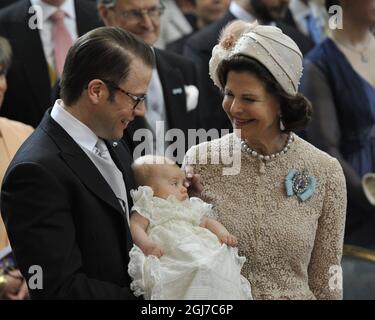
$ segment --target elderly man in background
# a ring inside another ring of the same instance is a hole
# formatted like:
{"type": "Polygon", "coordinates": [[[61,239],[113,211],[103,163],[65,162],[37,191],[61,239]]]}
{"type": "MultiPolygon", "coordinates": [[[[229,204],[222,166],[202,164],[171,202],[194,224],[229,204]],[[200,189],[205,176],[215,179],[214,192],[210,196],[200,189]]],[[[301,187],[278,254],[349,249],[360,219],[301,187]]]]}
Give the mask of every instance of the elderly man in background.
{"type": "MultiPolygon", "coordinates": [[[[188,135],[188,129],[198,128],[199,88],[198,72],[194,63],[186,58],[164,50],[153,48],[156,61],[147,95],[146,108],[146,117],[137,117],[129,127],[126,134],[127,141],[134,149],[138,143],[132,138],[137,129],[148,128],[152,134],[152,141],[148,141],[150,145],[144,153],[151,153],[164,154],[169,142],[163,139],[165,132],[169,129],[181,129],[186,139],[188,135]],[[164,128],[157,127],[157,123],[164,123],[164,128]],[[157,141],[156,136],[163,137],[157,141]]],[[[98,9],[101,17],[106,26],[118,26],[140,37],[152,47],[159,37],[160,27],[160,18],[164,9],[160,0],[99,0],[98,9]]],[[[178,156],[177,162],[182,161],[183,155],[178,156]]],[[[187,140],[185,140],[185,148],[181,148],[187,150],[187,140]]]]}

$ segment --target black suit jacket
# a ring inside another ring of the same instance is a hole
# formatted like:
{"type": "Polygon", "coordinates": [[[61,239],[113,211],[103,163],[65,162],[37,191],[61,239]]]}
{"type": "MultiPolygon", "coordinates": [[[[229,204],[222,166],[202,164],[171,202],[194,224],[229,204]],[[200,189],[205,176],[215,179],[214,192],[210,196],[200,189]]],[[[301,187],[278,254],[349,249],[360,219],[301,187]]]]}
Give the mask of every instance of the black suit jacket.
{"type": "MultiPolygon", "coordinates": [[[[200,127],[199,120],[199,113],[202,103],[202,98],[204,94],[201,89],[201,84],[195,64],[189,59],[173,53],[155,48],[156,67],[159,75],[162,86],[165,104],[168,128],[176,128],[181,129],[187,138],[188,129],[195,129],[200,127]],[[187,111],[186,95],[184,88],[185,85],[195,85],[198,89],[200,93],[197,107],[191,111],[187,111]]],[[[136,117],[134,121],[130,123],[125,132],[124,138],[133,150],[140,142],[133,141],[133,135],[136,130],[142,128],[147,128],[146,120],[142,117],[136,117]]],[[[185,141],[185,151],[187,148],[187,144],[185,141]]]]}
{"type": "MultiPolygon", "coordinates": [[[[200,76],[204,85],[203,89],[204,94],[207,98],[205,106],[201,108],[202,120],[206,129],[214,128],[219,129],[232,129],[232,126],[227,116],[221,107],[222,103],[222,95],[217,87],[213,83],[209,76],[209,61],[211,57],[213,48],[217,43],[221,30],[230,22],[236,19],[234,15],[228,10],[226,14],[219,20],[194,34],[186,40],[184,48],[184,55],[190,58],[199,66],[200,76]]],[[[307,52],[314,46],[309,38],[305,36],[296,29],[281,22],[276,22],[277,26],[287,35],[295,41],[303,54],[307,52]]]]}
{"type": "MultiPolygon", "coordinates": [[[[7,76],[8,84],[8,88],[0,114],[5,117],[29,124],[36,128],[42,118],[44,113],[52,104],[51,97],[51,88],[47,62],[44,54],[42,42],[39,34],[39,30],[29,28],[28,23],[31,16],[28,12],[30,5],[30,0],[21,0],[0,11],[0,35],[4,36],[10,41],[13,51],[13,58],[12,65],[7,76]]],[[[78,35],[82,35],[87,32],[101,25],[95,4],[87,0],[75,1],[76,18],[78,35]]]]}
{"type": "MultiPolygon", "coordinates": [[[[5,175],[1,195],[1,209],[18,266],[26,279],[30,279],[29,266],[38,265],[43,269],[43,290],[30,290],[31,298],[36,299],[135,299],[129,288],[130,280],[127,269],[132,242],[128,224],[124,212],[112,190],[95,166],[81,148],[51,117],[47,112],[41,123],[16,154],[5,175]]],[[[132,161],[130,153],[125,144],[121,143],[115,148],[108,143],[108,147],[114,161],[123,174],[127,189],[129,206],[133,206],[129,192],[135,186],[130,166],[132,161]]]]}
{"type": "Polygon", "coordinates": [[[0,8],[4,8],[14,3],[14,0],[1,0],[0,3],[0,8]]]}
{"type": "Polygon", "coordinates": [[[173,52],[180,55],[183,55],[184,49],[185,44],[188,39],[195,33],[193,32],[194,33],[187,34],[176,40],[167,44],[166,46],[166,50],[173,52]]]}

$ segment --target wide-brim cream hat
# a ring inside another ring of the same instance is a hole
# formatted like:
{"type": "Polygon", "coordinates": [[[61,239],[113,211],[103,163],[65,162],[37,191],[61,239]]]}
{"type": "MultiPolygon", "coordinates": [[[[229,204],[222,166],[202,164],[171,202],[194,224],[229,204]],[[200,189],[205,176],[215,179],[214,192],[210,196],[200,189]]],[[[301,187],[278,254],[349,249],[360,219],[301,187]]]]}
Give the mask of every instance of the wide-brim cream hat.
{"type": "Polygon", "coordinates": [[[375,206],[375,173],[368,173],[364,175],[362,179],[362,186],[365,194],[369,202],[374,206],[375,206]]]}
{"type": "Polygon", "coordinates": [[[228,46],[228,41],[222,41],[214,47],[209,65],[210,69],[210,75],[215,84],[222,89],[217,73],[218,67],[224,59],[229,59],[235,55],[242,55],[250,57],[261,63],[274,77],[285,91],[289,94],[293,96],[297,94],[303,69],[303,55],[295,42],[288,36],[283,33],[281,29],[273,26],[263,26],[256,23],[246,23],[242,33],[236,40],[233,36],[233,41],[228,46]]]}

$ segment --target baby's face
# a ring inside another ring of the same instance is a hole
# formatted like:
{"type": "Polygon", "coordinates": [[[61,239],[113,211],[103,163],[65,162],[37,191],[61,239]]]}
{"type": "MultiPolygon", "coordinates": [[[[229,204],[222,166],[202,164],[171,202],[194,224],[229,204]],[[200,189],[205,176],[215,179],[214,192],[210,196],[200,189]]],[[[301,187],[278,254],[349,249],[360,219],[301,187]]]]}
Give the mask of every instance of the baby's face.
{"type": "Polygon", "coordinates": [[[155,196],[166,199],[171,195],[175,196],[177,200],[182,201],[187,200],[188,196],[187,190],[183,183],[184,183],[185,175],[183,171],[179,167],[175,165],[161,165],[157,170],[155,177],[153,178],[153,182],[152,186],[155,196]]]}

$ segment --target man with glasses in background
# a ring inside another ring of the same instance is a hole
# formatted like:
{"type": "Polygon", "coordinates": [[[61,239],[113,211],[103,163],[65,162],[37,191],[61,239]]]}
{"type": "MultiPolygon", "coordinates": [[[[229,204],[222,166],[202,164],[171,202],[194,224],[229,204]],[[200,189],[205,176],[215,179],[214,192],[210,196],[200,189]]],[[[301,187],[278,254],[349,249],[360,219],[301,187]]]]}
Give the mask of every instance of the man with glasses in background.
{"type": "Polygon", "coordinates": [[[61,85],[61,100],[57,100],[53,108],[47,111],[41,123],[15,156],[4,177],[1,196],[1,209],[14,253],[21,272],[29,284],[30,276],[35,287],[28,286],[31,299],[134,299],[130,286],[130,278],[127,271],[129,252],[133,245],[129,228],[129,211],[132,206],[132,201],[129,193],[135,186],[131,168],[132,159],[130,151],[121,140],[124,131],[133,118],[144,114],[144,102],[154,63],[154,54],[147,44],[120,28],[103,27],[94,30],[78,39],[68,53],[63,71],[61,85]],[[37,273],[28,273],[35,269],[37,273]]]}
{"type": "MultiPolygon", "coordinates": [[[[137,117],[134,122],[130,124],[126,133],[126,140],[133,150],[140,141],[134,141],[133,136],[137,129],[146,128],[151,130],[153,139],[144,153],[151,153],[164,154],[169,142],[161,138],[167,130],[176,128],[181,129],[185,137],[185,152],[187,148],[187,137],[188,129],[194,129],[199,127],[198,120],[198,97],[199,87],[198,73],[193,62],[184,57],[157,48],[153,48],[156,64],[153,71],[149,89],[147,93],[145,117],[137,117]],[[157,121],[163,121],[164,127],[164,132],[158,130],[157,121]],[[156,144],[162,140],[162,144],[156,144]]],[[[164,10],[161,0],[98,0],[98,11],[106,26],[118,26],[136,35],[153,47],[158,38],[160,31],[160,18],[164,10]]],[[[183,158],[183,154],[178,156],[178,160],[183,158]]]]}

